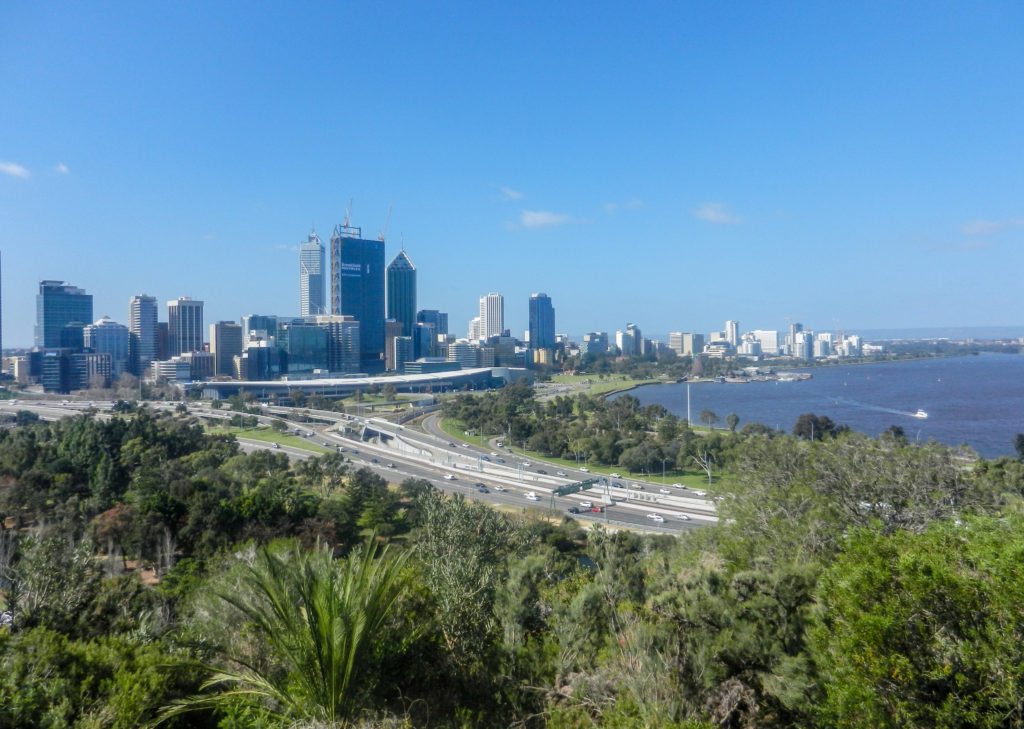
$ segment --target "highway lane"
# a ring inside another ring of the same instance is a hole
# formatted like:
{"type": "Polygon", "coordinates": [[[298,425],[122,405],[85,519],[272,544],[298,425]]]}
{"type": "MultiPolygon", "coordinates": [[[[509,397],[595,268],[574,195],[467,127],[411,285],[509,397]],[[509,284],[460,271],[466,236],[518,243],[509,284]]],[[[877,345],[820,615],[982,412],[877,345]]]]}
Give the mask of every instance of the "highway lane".
{"type": "MultiPolygon", "coordinates": [[[[634,489],[622,492],[608,487],[552,498],[551,491],[561,485],[591,477],[589,473],[568,468],[565,479],[552,475],[561,467],[542,463],[532,463],[507,452],[495,457],[491,451],[465,443],[458,445],[436,425],[436,416],[427,417],[424,432],[372,418],[361,418],[328,411],[309,411],[312,415],[330,424],[290,423],[289,434],[321,446],[342,448],[355,467],[367,466],[389,481],[398,482],[408,477],[423,478],[442,491],[456,493],[484,502],[522,509],[533,509],[568,516],[567,508],[574,506],[581,512],[572,516],[582,521],[616,524],[650,531],[676,532],[717,521],[712,503],[695,498],[672,498],[634,489]],[[365,427],[389,436],[384,443],[362,441],[359,437],[365,427]],[[606,507],[603,512],[592,512],[582,505],[585,501],[606,507]],[[339,426],[356,430],[353,437],[347,437],[334,431],[339,426]],[[666,519],[656,523],[647,517],[652,513],[659,513],[666,519]],[[480,493],[474,483],[484,483],[488,493],[480,493]],[[527,492],[536,494],[537,500],[526,499],[527,492]],[[508,457],[503,465],[492,459],[508,457]],[[677,514],[687,514],[688,520],[678,519],[677,514]],[[536,469],[547,470],[547,474],[537,474],[536,469]],[[454,479],[444,479],[445,474],[453,475],[454,479]]],[[[58,419],[93,407],[102,415],[109,414],[110,402],[0,401],[0,410],[28,409],[45,419],[58,419]]],[[[225,419],[238,413],[189,402],[189,413],[196,416],[225,419]]],[[[268,426],[274,419],[298,414],[293,408],[265,408],[256,418],[268,426]]],[[[244,450],[275,449],[272,443],[242,437],[238,439],[244,450]]],[[[282,444],[279,449],[293,458],[303,459],[318,454],[282,444]]],[[[177,410],[179,403],[147,403],[155,409],[177,410]]],[[[655,486],[629,481],[645,489],[655,486]]]]}

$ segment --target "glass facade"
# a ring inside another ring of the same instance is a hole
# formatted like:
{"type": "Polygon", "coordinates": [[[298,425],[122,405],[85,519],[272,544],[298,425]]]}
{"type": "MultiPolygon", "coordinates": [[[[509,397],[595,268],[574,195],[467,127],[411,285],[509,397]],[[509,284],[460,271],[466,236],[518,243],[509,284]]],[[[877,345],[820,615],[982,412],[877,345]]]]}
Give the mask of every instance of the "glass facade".
{"type": "Polygon", "coordinates": [[[64,282],[47,280],[40,282],[37,298],[37,316],[35,328],[35,346],[49,348],[62,346],[62,335],[67,324],[78,323],[79,327],[83,327],[93,321],[93,297],[80,288],[69,285],[64,282]]]}
{"type": "Polygon", "coordinates": [[[385,312],[385,285],[384,242],[379,240],[368,240],[360,238],[362,229],[338,225],[331,236],[331,306],[333,315],[351,316],[359,322],[360,360],[359,370],[371,374],[384,370],[385,336],[384,328],[385,312]]]}
{"type": "Polygon", "coordinates": [[[534,350],[541,349],[552,349],[555,345],[555,313],[550,297],[543,293],[536,293],[531,296],[529,304],[529,328],[530,348],[534,350]]]}
{"type": "Polygon", "coordinates": [[[393,261],[388,266],[386,272],[387,294],[387,318],[396,320],[401,326],[401,336],[411,336],[413,328],[416,322],[416,276],[416,269],[407,255],[404,251],[400,251],[393,261]]]}

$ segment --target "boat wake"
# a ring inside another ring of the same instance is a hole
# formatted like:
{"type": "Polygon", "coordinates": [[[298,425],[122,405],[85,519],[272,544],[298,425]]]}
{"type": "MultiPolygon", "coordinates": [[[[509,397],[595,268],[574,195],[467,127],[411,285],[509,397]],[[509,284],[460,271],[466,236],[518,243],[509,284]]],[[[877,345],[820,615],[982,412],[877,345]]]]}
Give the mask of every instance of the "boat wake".
{"type": "Polygon", "coordinates": [[[835,402],[855,407],[881,412],[889,413],[917,419],[924,419],[929,416],[922,409],[915,412],[898,410],[898,409],[884,407],[842,398],[835,398],[835,402]]]}

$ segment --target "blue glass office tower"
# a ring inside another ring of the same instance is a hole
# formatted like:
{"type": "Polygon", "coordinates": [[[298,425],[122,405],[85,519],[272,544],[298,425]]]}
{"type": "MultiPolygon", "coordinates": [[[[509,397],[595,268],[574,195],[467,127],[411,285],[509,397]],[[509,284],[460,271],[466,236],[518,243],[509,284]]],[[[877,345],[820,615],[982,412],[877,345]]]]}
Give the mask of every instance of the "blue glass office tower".
{"type": "Polygon", "coordinates": [[[529,333],[531,350],[546,349],[552,349],[555,345],[555,312],[550,299],[545,293],[535,293],[530,297],[529,308],[529,333]]]}
{"type": "Polygon", "coordinates": [[[376,373],[384,370],[385,336],[385,282],[384,241],[361,239],[361,229],[343,224],[335,227],[330,242],[331,276],[331,314],[351,316],[360,323],[360,370],[367,373],[376,373]]]}
{"type": "MultiPolygon", "coordinates": [[[[54,348],[62,346],[62,334],[68,324],[77,323],[79,330],[93,321],[93,297],[81,289],[60,281],[47,280],[40,282],[37,298],[37,317],[34,334],[35,346],[43,348],[54,348]]],[[[68,336],[64,334],[66,342],[68,336]]]]}
{"type": "Polygon", "coordinates": [[[416,268],[403,249],[386,268],[387,297],[387,318],[396,320],[401,326],[401,336],[410,336],[416,323],[416,268]]]}

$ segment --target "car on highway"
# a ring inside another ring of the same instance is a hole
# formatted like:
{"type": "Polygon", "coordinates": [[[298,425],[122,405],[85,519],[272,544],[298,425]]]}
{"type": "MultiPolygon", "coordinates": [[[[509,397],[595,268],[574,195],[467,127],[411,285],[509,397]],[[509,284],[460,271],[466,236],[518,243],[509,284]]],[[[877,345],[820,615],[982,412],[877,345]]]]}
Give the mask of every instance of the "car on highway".
{"type": "Polygon", "coordinates": [[[604,513],[604,507],[602,506],[596,505],[598,506],[593,506],[588,509],[592,512],[604,513]]]}
{"type": "Polygon", "coordinates": [[[396,467],[394,463],[390,462],[386,464],[386,467],[390,469],[395,469],[396,467]]]}
{"type": "Polygon", "coordinates": [[[280,448],[280,446],[277,442],[273,442],[272,444],[273,448],[280,448]]]}
{"type": "Polygon", "coordinates": [[[694,494],[699,497],[703,497],[707,496],[706,491],[700,490],[694,490],[694,494]]]}
{"type": "Polygon", "coordinates": [[[494,486],[495,491],[497,491],[501,492],[506,490],[506,488],[499,484],[494,486]]]}
{"type": "Polygon", "coordinates": [[[613,478],[621,478],[621,475],[617,473],[612,473],[609,475],[613,478]]]}
{"type": "Polygon", "coordinates": [[[530,492],[526,493],[525,496],[528,500],[537,501],[538,501],[540,497],[534,492],[530,492]]]}
{"type": "Polygon", "coordinates": [[[586,467],[581,467],[578,469],[582,472],[589,472],[589,469],[586,467]]]}
{"type": "Polygon", "coordinates": [[[489,455],[493,456],[497,456],[498,454],[498,453],[493,451],[489,453],[491,454],[489,455]]]}
{"type": "Polygon", "coordinates": [[[444,475],[444,479],[447,480],[455,480],[456,477],[452,474],[449,473],[444,475]]]}
{"type": "Polygon", "coordinates": [[[505,463],[504,459],[499,457],[497,459],[496,457],[496,462],[501,463],[505,463]]]}
{"type": "Polygon", "coordinates": [[[379,462],[377,458],[371,458],[371,463],[373,463],[375,464],[379,462]]]}
{"type": "Polygon", "coordinates": [[[590,501],[582,501],[584,502],[580,502],[580,506],[588,509],[592,507],[593,507],[593,503],[590,501]]]}
{"type": "Polygon", "coordinates": [[[482,485],[483,484],[478,484],[477,487],[477,491],[484,494],[489,493],[489,491],[486,486],[482,485]]]}
{"type": "Polygon", "coordinates": [[[501,441],[498,441],[496,444],[498,448],[503,447],[503,442],[501,441]]]}
{"type": "Polygon", "coordinates": [[[622,483],[615,481],[611,483],[611,487],[621,489],[625,488],[622,483]]]}
{"type": "Polygon", "coordinates": [[[557,476],[562,477],[567,477],[567,473],[563,471],[557,471],[556,474],[557,476]]]}
{"type": "Polygon", "coordinates": [[[547,475],[547,470],[537,469],[536,473],[542,475],[547,475]]]}
{"type": "Polygon", "coordinates": [[[578,507],[572,506],[573,507],[568,507],[567,512],[572,514],[576,514],[580,513],[580,509],[578,507]]]}
{"type": "Polygon", "coordinates": [[[684,491],[687,487],[681,483],[676,483],[672,484],[672,487],[678,489],[684,489],[684,491]]]}
{"type": "Polygon", "coordinates": [[[485,461],[490,461],[490,459],[488,456],[484,455],[482,455],[481,457],[480,455],[480,460],[485,461]]]}
{"type": "Polygon", "coordinates": [[[647,518],[655,522],[664,522],[664,517],[657,513],[647,513],[647,518]]]}
{"type": "Polygon", "coordinates": [[[664,494],[670,494],[672,493],[670,489],[666,488],[659,488],[659,493],[664,494]]]}
{"type": "Polygon", "coordinates": [[[324,441],[322,445],[325,447],[330,447],[330,443],[324,441]]]}
{"type": "Polygon", "coordinates": [[[680,513],[675,516],[680,520],[684,521],[688,521],[692,518],[688,515],[683,513],[680,513]]]}

